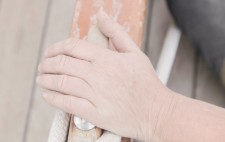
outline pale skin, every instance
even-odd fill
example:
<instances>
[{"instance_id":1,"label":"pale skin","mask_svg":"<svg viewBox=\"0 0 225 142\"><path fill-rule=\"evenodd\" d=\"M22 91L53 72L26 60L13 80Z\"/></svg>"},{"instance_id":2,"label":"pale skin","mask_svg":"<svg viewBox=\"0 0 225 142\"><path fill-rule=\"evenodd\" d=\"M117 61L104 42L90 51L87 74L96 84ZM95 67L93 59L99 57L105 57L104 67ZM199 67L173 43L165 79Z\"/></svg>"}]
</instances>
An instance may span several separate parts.
<instances>
[{"instance_id":1,"label":"pale skin","mask_svg":"<svg viewBox=\"0 0 225 142\"><path fill-rule=\"evenodd\" d=\"M43 96L47 103L62 110L76 115L85 119L99 127L117 134L121 136L138 139L149 142L213 142L211 141L221 142L225 142L225 110L219 107L185 97L172 91L161 83L154 70L149 59L145 55L134 43L120 25L110 19L104 12L100 11L97 16L99 30L111 41L111 49L105 49L84 40L74 39L68 39L49 47L45 53L45 59L40 63L39 68L40 76L37 77L37 82L43 89Z\"/></svg>"}]
</instances>

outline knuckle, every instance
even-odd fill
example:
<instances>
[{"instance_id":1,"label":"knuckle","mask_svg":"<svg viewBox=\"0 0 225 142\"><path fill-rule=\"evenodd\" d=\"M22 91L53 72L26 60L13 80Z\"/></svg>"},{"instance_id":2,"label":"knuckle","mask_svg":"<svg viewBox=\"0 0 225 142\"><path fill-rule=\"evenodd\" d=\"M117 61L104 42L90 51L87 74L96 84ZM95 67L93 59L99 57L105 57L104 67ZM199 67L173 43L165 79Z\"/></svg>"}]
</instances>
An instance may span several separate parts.
<instances>
[{"instance_id":1,"label":"knuckle","mask_svg":"<svg viewBox=\"0 0 225 142\"><path fill-rule=\"evenodd\" d=\"M65 85L67 77L66 75L61 75L58 80L57 86L58 90L59 91L63 91L65 89Z\"/></svg>"}]
</instances>

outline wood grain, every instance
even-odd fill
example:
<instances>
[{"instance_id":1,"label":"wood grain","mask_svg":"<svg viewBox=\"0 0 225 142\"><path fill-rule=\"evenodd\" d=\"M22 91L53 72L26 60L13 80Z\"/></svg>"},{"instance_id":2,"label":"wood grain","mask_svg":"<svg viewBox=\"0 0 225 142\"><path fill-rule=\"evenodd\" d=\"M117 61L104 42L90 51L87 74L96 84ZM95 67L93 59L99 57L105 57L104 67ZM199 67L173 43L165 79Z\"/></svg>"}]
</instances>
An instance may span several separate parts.
<instances>
[{"instance_id":1,"label":"wood grain","mask_svg":"<svg viewBox=\"0 0 225 142\"><path fill-rule=\"evenodd\" d=\"M68 0L64 1L60 0L52 0L51 4L50 2L49 12L46 24L46 30L44 35L43 36L43 42L41 48L40 46L40 50L44 51L47 47L56 42L69 38L72 21L72 20L74 9L75 0ZM27 142L42 142L47 141L48 136L54 115L55 110L45 102L43 100L41 96L41 92L40 88L36 86L33 91L33 103L31 107L30 115L30 119L26 136ZM44 54L41 54L40 60L42 60L42 55Z\"/></svg>"},{"instance_id":2,"label":"wood grain","mask_svg":"<svg viewBox=\"0 0 225 142\"><path fill-rule=\"evenodd\" d=\"M26 116L28 109L33 80L37 62L39 46L41 38L44 21L45 14L47 7L47 0L34 0L30 1L24 0L5 0L1 2L0 25L0 88L1 86L0 92L1 96L0 103L0 127L0 141L9 142L23 142L23 136L24 128L26 121Z\"/></svg>"}]
</instances>

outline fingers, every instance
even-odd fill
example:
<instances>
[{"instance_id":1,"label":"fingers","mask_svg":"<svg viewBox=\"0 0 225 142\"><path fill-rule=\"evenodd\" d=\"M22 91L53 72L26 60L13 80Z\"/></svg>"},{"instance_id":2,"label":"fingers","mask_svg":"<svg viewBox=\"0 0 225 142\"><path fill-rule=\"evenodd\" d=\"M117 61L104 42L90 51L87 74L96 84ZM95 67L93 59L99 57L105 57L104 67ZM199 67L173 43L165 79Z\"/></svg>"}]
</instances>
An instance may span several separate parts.
<instances>
[{"instance_id":1,"label":"fingers","mask_svg":"<svg viewBox=\"0 0 225 142\"><path fill-rule=\"evenodd\" d=\"M95 60L97 58L103 54L105 54L107 51L107 49L101 48L84 40L80 40L72 38L66 40L55 44L51 47L50 47L46 50L45 55L47 57L53 57L62 54L76 58L87 61L91 62Z\"/></svg>"},{"instance_id":2,"label":"fingers","mask_svg":"<svg viewBox=\"0 0 225 142\"><path fill-rule=\"evenodd\" d=\"M37 78L37 82L42 88L58 92L65 94L72 95L81 98L92 100L93 95L91 87L87 82L79 78L69 76L65 75L59 75L47 74L43 74L45 75L41 75Z\"/></svg>"},{"instance_id":3,"label":"fingers","mask_svg":"<svg viewBox=\"0 0 225 142\"><path fill-rule=\"evenodd\" d=\"M88 100L84 99L69 95L67 95L52 91L46 91L43 93L43 97L46 101L46 102L54 107L59 108L59 109L69 113L75 114L75 115L83 118L88 120L94 115L95 109L94 105L90 102Z\"/></svg>"},{"instance_id":4,"label":"fingers","mask_svg":"<svg viewBox=\"0 0 225 142\"><path fill-rule=\"evenodd\" d=\"M84 77L88 78L89 74L90 76L92 72L91 67L91 63L90 63L86 61L74 58L64 55L57 55L57 56L45 59L39 66L38 69L40 73L45 74L65 74L71 76L79 77L84 78Z\"/></svg>"},{"instance_id":5,"label":"fingers","mask_svg":"<svg viewBox=\"0 0 225 142\"><path fill-rule=\"evenodd\" d=\"M101 10L100 10L97 15L98 25L100 30L106 37L110 38L110 39L114 45L117 51L122 52L128 52L137 51L138 49L134 42L132 40L129 36L125 31L122 26L121 26L117 23L113 21L113 20L109 18L107 14Z\"/></svg>"}]
</instances>

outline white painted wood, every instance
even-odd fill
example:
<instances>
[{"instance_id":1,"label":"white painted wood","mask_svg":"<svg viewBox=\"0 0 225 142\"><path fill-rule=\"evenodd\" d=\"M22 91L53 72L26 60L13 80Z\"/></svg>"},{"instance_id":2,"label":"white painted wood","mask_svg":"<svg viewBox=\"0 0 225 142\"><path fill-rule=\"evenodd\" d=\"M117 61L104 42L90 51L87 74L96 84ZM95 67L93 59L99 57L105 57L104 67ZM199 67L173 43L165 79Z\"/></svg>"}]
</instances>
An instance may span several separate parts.
<instances>
[{"instance_id":1,"label":"white painted wood","mask_svg":"<svg viewBox=\"0 0 225 142\"><path fill-rule=\"evenodd\" d=\"M174 24L170 25L164 41L164 43L159 59L156 70L157 73L159 78L163 84L167 84L171 71L176 55L180 40L181 36L181 32L180 31Z\"/></svg>"}]
</instances>

